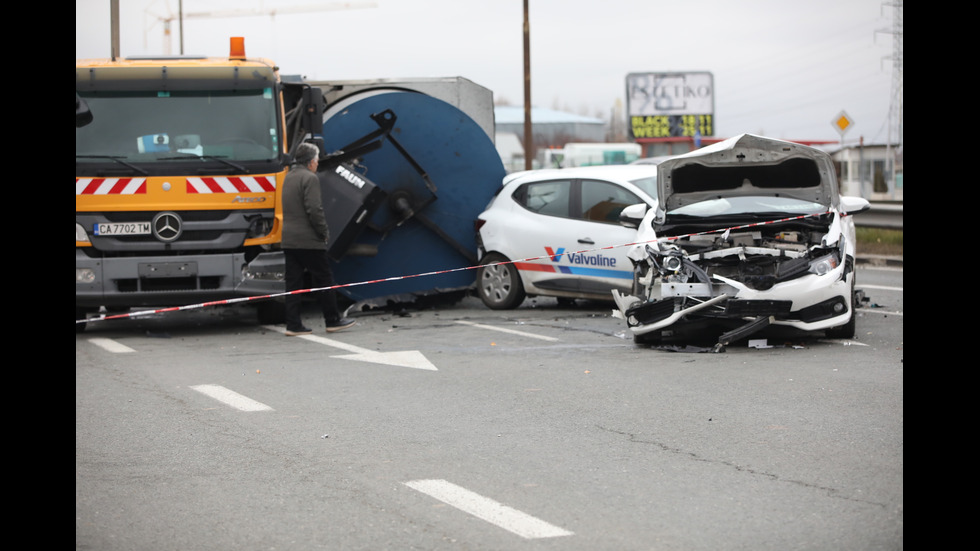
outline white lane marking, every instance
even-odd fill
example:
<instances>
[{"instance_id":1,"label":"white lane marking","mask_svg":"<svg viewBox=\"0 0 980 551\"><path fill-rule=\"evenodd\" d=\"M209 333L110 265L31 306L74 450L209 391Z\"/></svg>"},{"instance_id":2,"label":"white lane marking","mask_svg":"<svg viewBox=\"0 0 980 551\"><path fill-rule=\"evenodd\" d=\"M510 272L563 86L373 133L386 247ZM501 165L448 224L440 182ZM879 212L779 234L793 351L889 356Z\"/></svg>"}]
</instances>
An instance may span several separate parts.
<instances>
[{"instance_id":1,"label":"white lane marking","mask_svg":"<svg viewBox=\"0 0 980 551\"><path fill-rule=\"evenodd\" d=\"M332 357L344 359L419 369L436 371L438 370L421 352L413 350L406 351L382 352L361 348L344 342L313 335L301 335L293 338L299 338L347 351L352 354L332 356ZM269 330L285 333L284 327L266 325L262 326Z\"/></svg>"},{"instance_id":2,"label":"white lane marking","mask_svg":"<svg viewBox=\"0 0 980 551\"><path fill-rule=\"evenodd\" d=\"M479 518L527 539L555 537L573 535L573 533L548 523L522 512L443 480L418 480L403 483L416 490Z\"/></svg>"},{"instance_id":3,"label":"white lane marking","mask_svg":"<svg viewBox=\"0 0 980 551\"><path fill-rule=\"evenodd\" d=\"M244 396L219 385L197 385L190 388L237 409L248 412L253 411L271 411L273 408Z\"/></svg>"},{"instance_id":4,"label":"white lane marking","mask_svg":"<svg viewBox=\"0 0 980 551\"><path fill-rule=\"evenodd\" d=\"M894 311L886 311L874 308L858 308L855 310L862 312L883 314L884 315L893 315L903 317L905 313Z\"/></svg>"},{"instance_id":5,"label":"white lane marking","mask_svg":"<svg viewBox=\"0 0 980 551\"><path fill-rule=\"evenodd\" d=\"M111 339L103 338L89 338L89 342L110 352L117 353L128 353L135 352L135 350Z\"/></svg>"},{"instance_id":6,"label":"white lane marking","mask_svg":"<svg viewBox=\"0 0 980 551\"><path fill-rule=\"evenodd\" d=\"M822 342L830 343L835 344L840 344L846 346L869 346L869 345L855 340L847 339L818 339Z\"/></svg>"},{"instance_id":7,"label":"white lane marking","mask_svg":"<svg viewBox=\"0 0 980 551\"><path fill-rule=\"evenodd\" d=\"M904 291L903 287L899 287L878 285L866 285L862 284L857 286L860 289L873 289L895 291L902 292Z\"/></svg>"},{"instance_id":8,"label":"white lane marking","mask_svg":"<svg viewBox=\"0 0 980 551\"><path fill-rule=\"evenodd\" d=\"M559 339L551 337L543 336L507 328L482 324L463 320L456 320L457 323L490 330L519 335L525 337L538 339L553 342L559 341Z\"/></svg>"}]
</instances>

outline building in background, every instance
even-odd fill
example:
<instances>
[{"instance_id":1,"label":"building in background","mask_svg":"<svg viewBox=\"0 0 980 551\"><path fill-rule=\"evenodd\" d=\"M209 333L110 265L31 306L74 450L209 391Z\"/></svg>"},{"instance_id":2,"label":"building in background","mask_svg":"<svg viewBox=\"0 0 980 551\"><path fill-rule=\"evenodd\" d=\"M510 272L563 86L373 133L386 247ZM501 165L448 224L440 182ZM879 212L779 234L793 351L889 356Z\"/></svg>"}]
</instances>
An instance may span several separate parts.
<instances>
[{"instance_id":1,"label":"building in background","mask_svg":"<svg viewBox=\"0 0 980 551\"><path fill-rule=\"evenodd\" d=\"M534 158L538 160L537 165L542 165L542 151L550 149L561 149L568 143L578 142L593 143L606 142L607 123L603 120L550 109L532 108L531 119L533 132ZM524 108L520 106L495 106L496 145L505 167L508 171L523 170L524 164L523 138L524 134ZM519 152L514 146L515 139L521 144Z\"/></svg>"},{"instance_id":2,"label":"building in background","mask_svg":"<svg viewBox=\"0 0 980 551\"><path fill-rule=\"evenodd\" d=\"M829 151L837 167L841 194L863 197L871 201L903 201L903 147L889 147L883 144L860 144L856 146L845 147L834 151ZM890 170L888 159L889 154L893 155L894 173Z\"/></svg>"}]
</instances>

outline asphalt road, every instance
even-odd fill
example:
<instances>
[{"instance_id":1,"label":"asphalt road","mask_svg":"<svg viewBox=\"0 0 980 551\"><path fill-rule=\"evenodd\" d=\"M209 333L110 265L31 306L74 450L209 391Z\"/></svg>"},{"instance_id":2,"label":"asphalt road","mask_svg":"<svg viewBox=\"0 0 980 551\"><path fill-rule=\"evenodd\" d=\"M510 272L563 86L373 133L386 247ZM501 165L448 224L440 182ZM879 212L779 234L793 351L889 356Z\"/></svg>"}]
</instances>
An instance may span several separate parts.
<instances>
[{"instance_id":1,"label":"asphalt road","mask_svg":"<svg viewBox=\"0 0 980 551\"><path fill-rule=\"evenodd\" d=\"M766 339L769 348L730 347L723 353L682 353L636 346L604 303L561 308L551 299L532 300L516 311L492 312L470 297L455 305L423 310L355 312L358 323L351 331L327 335L311 309L305 320L318 331L312 338L283 336L279 328L259 326L245 308L227 307L92 324L76 338L76 549L121 550L255 549L678 550L895 550L904 546L903 290L901 269L860 267L858 283L869 294L854 341L790 338Z\"/></svg>"}]
</instances>

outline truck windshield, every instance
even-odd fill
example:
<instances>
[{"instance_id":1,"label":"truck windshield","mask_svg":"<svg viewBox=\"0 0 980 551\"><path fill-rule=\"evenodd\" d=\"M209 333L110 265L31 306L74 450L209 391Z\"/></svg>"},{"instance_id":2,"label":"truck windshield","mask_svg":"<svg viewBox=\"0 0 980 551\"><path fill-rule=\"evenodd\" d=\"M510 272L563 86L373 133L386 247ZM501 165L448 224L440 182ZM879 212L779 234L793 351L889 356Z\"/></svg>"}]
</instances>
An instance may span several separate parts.
<instances>
[{"instance_id":1,"label":"truck windshield","mask_svg":"<svg viewBox=\"0 0 980 551\"><path fill-rule=\"evenodd\" d=\"M227 165L245 161L270 161L278 158L280 140L277 123L275 97L271 88L228 91L194 90L120 92L116 91L80 92L94 116L91 123L76 130L76 163L117 163L125 165L141 165L145 163L166 163L193 160Z\"/></svg>"}]
</instances>

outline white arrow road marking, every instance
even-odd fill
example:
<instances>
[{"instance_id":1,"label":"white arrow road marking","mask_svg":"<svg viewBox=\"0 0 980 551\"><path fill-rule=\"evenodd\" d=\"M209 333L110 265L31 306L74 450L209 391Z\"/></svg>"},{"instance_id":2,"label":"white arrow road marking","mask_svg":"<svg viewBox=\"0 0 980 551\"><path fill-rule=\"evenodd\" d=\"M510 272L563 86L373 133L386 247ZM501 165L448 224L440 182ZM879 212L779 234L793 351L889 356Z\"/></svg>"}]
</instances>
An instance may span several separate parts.
<instances>
[{"instance_id":1,"label":"white arrow road marking","mask_svg":"<svg viewBox=\"0 0 980 551\"><path fill-rule=\"evenodd\" d=\"M858 287L862 289L868 288L871 289L885 290L898 291L903 292L903 287L888 286L876 285L869 285L863 284Z\"/></svg>"},{"instance_id":2,"label":"white arrow road marking","mask_svg":"<svg viewBox=\"0 0 980 551\"><path fill-rule=\"evenodd\" d=\"M135 352L135 350L116 341L106 338L89 338L89 342L110 352L117 353L128 353Z\"/></svg>"},{"instance_id":3,"label":"white arrow road marking","mask_svg":"<svg viewBox=\"0 0 980 551\"><path fill-rule=\"evenodd\" d=\"M437 371L436 367L428 361L426 357L419 351L378 352L358 347L344 342L313 335L301 335L293 338L300 338L328 346L345 350L352 354L331 356L331 357L359 361L419 369ZM276 326L262 326L270 330L285 333L285 328Z\"/></svg>"},{"instance_id":4,"label":"white arrow road marking","mask_svg":"<svg viewBox=\"0 0 980 551\"><path fill-rule=\"evenodd\" d=\"M97 338L95 339L90 339L87 341L98 347L119 354L124 354L128 352L137 352L124 344L119 343L111 339L105 339Z\"/></svg>"},{"instance_id":5,"label":"white arrow road marking","mask_svg":"<svg viewBox=\"0 0 980 551\"><path fill-rule=\"evenodd\" d=\"M244 396L219 385L197 385L190 388L237 409L244 411L271 411L273 408Z\"/></svg>"},{"instance_id":6,"label":"white arrow road marking","mask_svg":"<svg viewBox=\"0 0 980 551\"><path fill-rule=\"evenodd\" d=\"M473 322L462 320L457 320L456 323L496 331L514 334L526 337L538 339L553 342L560 341L557 338L539 335L502 327L475 323Z\"/></svg>"},{"instance_id":7,"label":"white arrow road marking","mask_svg":"<svg viewBox=\"0 0 980 551\"><path fill-rule=\"evenodd\" d=\"M522 512L443 480L418 480L403 483L406 485L463 511L527 539L542 538L573 535L573 533L548 523Z\"/></svg>"}]
</instances>

